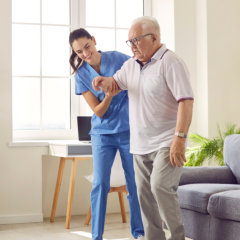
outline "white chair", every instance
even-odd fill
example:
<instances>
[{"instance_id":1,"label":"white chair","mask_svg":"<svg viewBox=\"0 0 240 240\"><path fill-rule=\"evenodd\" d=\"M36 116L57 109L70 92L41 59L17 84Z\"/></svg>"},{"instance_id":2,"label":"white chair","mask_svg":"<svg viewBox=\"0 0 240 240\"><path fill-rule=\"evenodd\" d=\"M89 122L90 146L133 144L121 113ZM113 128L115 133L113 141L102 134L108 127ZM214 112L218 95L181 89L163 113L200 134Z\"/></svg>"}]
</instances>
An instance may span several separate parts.
<instances>
[{"instance_id":1,"label":"white chair","mask_svg":"<svg viewBox=\"0 0 240 240\"><path fill-rule=\"evenodd\" d=\"M126 187L126 185L124 173L122 166L121 160L119 152L117 152L116 157L113 164L111 172L110 185L110 189L109 193L113 192L117 192L118 194L120 207L121 211L122 221L124 223L126 223L126 218L124 202L123 197L123 193L129 194L128 193ZM88 213L85 219L85 225L89 225L89 224L91 217L91 205L90 205ZM93 175L88 175L90 176L86 176L86 179L92 183L93 179Z\"/></svg>"}]
</instances>

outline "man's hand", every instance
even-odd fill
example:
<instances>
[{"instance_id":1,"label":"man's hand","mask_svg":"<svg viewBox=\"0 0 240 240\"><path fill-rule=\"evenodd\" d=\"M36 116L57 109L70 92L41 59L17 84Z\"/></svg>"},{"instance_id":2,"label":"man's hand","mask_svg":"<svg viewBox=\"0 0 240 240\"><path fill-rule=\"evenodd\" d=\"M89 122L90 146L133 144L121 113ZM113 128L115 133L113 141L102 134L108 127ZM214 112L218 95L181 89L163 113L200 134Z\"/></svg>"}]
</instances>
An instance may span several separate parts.
<instances>
[{"instance_id":1,"label":"man's hand","mask_svg":"<svg viewBox=\"0 0 240 240\"><path fill-rule=\"evenodd\" d=\"M185 141L187 141L183 138L180 138L176 136L175 136L170 149L170 159L172 166L175 166L180 167L184 165L184 162L186 162L185 153Z\"/></svg>"},{"instance_id":2,"label":"man's hand","mask_svg":"<svg viewBox=\"0 0 240 240\"><path fill-rule=\"evenodd\" d=\"M100 91L100 89L101 91L100 86L105 93L107 92L111 92L113 88L113 78L111 77L106 77L98 76L96 77L95 77L92 83L93 89L96 91Z\"/></svg>"}]
</instances>

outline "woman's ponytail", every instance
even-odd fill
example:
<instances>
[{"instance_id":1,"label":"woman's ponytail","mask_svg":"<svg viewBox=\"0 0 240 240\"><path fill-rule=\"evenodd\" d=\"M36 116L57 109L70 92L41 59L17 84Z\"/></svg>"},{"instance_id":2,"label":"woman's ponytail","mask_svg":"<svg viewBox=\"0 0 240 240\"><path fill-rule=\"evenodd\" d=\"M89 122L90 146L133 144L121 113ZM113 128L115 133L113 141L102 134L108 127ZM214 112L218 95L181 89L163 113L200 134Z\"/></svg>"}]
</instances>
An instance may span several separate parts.
<instances>
[{"instance_id":1,"label":"woman's ponytail","mask_svg":"<svg viewBox=\"0 0 240 240\"><path fill-rule=\"evenodd\" d=\"M73 70L72 74L74 74L83 63L83 60L78 57L76 53L72 50L71 57L70 55L69 62Z\"/></svg>"}]
</instances>

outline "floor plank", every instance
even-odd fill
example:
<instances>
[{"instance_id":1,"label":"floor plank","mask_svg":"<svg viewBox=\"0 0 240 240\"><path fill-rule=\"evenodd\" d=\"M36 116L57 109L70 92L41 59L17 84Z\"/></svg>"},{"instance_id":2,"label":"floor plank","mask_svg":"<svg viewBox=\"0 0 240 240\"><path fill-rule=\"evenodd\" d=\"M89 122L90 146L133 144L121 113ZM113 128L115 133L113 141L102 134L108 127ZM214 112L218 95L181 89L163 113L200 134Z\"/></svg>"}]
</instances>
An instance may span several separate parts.
<instances>
[{"instance_id":1,"label":"floor plank","mask_svg":"<svg viewBox=\"0 0 240 240\"><path fill-rule=\"evenodd\" d=\"M0 240L91 240L91 226L84 226L84 222L85 216L72 216L71 221L70 229L66 230L65 227L65 217L57 217L54 223L50 223L49 219L45 219L43 223L18 224L0 225ZM132 239L130 231L129 219L129 215L127 213L127 223L121 223L121 218L120 214L109 214L106 216L106 220L104 236L104 240L128 240ZM186 238L186 240L190 240L192 239ZM167 230L165 234L168 234Z\"/></svg>"}]
</instances>

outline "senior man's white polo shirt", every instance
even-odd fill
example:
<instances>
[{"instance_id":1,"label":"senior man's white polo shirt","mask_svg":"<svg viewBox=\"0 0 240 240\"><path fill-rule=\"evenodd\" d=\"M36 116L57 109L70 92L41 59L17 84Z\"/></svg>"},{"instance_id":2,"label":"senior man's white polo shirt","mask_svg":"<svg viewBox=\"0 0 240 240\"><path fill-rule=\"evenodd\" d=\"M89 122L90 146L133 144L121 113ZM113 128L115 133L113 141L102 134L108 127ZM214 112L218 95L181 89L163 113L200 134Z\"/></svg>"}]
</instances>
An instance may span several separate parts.
<instances>
[{"instance_id":1,"label":"senior man's white polo shirt","mask_svg":"<svg viewBox=\"0 0 240 240\"><path fill-rule=\"evenodd\" d=\"M160 49L156 52L148 63L143 66L141 64L137 59L133 57L125 62L122 67L113 77L122 90L128 90L129 100L130 141L130 152L134 154L146 154L157 150L163 147L170 147L173 140L176 125L178 105L178 102L185 99L193 99L193 92L189 80L189 73L183 61L174 53L167 49L165 45L162 45Z\"/></svg>"}]
</instances>

